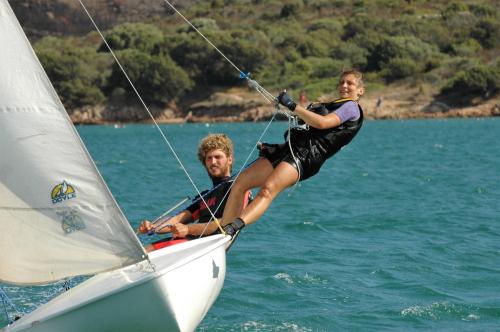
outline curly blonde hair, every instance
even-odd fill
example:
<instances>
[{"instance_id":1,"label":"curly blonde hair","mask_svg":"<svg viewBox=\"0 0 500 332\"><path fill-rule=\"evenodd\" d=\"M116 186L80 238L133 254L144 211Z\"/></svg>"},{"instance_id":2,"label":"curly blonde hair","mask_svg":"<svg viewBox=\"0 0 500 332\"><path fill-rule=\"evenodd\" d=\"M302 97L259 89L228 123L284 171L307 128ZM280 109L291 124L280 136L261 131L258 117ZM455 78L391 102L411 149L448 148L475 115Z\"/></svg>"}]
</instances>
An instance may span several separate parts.
<instances>
[{"instance_id":1,"label":"curly blonde hair","mask_svg":"<svg viewBox=\"0 0 500 332\"><path fill-rule=\"evenodd\" d=\"M233 155L234 150L233 147L233 143L227 135L223 134L210 134L201 140L198 149L198 158L204 166L205 164L205 160L207 153L213 150L218 149L222 150L228 157Z\"/></svg>"}]
</instances>

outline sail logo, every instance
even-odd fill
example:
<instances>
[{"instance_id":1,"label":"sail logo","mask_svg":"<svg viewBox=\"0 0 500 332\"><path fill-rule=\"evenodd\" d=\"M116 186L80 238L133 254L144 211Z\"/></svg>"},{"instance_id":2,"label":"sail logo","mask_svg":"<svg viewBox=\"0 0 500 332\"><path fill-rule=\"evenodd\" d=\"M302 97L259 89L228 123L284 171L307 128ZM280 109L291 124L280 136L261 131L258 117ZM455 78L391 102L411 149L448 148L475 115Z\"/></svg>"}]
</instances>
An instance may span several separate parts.
<instances>
[{"instance_id":1,"label":"sail logo","mask_svg":"<svg viewBox=\"0 0 500 332\"><path fill-rule=\"evenodd\" d=\"M67 209L65 210L59 210L55 212L61 217L61 227L65 234L69 234L86 228L83 220L80 216L76 209Z\"/></svg>"},{"instance_id":2,"label":"sail logo","mask_svg":"<svg viewBox=\"0 0 500 332\"><path fill-rule=\"evenodd\" d=\"M57 185L53 188L51 193L52 203L55 204L71 199L76 197L76 193L74 187L66 182L67 181L63 181L63 182Z\"/></svg>"}]
</instances>

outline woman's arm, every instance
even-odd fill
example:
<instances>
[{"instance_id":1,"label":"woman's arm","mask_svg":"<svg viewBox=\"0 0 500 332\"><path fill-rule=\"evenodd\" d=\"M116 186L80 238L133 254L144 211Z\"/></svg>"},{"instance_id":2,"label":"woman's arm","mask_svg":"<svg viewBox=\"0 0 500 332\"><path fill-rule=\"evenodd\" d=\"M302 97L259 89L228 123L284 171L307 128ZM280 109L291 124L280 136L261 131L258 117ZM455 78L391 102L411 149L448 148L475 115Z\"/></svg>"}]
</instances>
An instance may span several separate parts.
<instances>
[{"instance_id":1,"label":"woman's arm","mask_svg":"<svg viewBox=\"0 0 500 332\"><path fill-rule=\"evenodd\" d=\"M342 123L341 120L337 114L333 113L326 115L320 115L308 110L300 105L296 105L295 112L299 118L300 118L307 124L311 127L318 129L328 129L333 128L338 126Z\"/></svg>"}]
</instances>

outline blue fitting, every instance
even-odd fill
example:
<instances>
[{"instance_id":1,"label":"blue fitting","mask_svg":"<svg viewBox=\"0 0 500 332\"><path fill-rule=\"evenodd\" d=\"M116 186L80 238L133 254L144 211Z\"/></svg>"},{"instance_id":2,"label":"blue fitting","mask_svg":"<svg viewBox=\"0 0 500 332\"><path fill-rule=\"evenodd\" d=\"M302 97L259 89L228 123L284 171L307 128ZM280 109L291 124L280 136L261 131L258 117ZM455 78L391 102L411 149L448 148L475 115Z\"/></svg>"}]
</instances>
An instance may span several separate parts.
<instances>
[{"instance_id":1,"label":"blue fitting","mask_svg":"<svg viewBox=\"0 0 500 332\"><path fill-rule=\"evenodd\" d=\"M241 79L249 79L250 77L250 72L244 73L245 72L240 72L239 77Z\"/></svg>"}]
</instances>

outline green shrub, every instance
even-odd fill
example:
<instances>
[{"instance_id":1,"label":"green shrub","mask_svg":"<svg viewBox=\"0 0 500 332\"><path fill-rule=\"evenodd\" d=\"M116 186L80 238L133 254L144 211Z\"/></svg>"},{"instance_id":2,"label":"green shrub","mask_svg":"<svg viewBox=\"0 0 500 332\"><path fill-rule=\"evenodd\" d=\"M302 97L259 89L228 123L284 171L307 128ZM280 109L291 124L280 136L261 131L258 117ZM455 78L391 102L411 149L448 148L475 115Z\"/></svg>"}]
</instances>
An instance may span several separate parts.
<instances>
[{"instance_id":1,"label":"green shrub","mask_svg":"<svg viewBox=\"0 0 500 332\"><path fill-rule=\"evenodd\" d=\"M305 57L314 56L320 57L327 56L329 50L328 45L321 41L316 39L309 35L298 31L294 31L294 32L286 34L282 36L277 36L274 44L285 53L290 50L295 50L300 53L301 57Z\"/></svg>"},{"instance_id":2,"label":"green shrub","mask_svg":"<svg viewBox=\"0 0 500 332\"><path fill-rule=\"evenodd\" d=\"M487 48L491 49L500 47L500 24L497 19L490 18L486 18L477 22L477 23L473 28L471 32L471 36L477 40L480 44Z\"/></svg>"},{"instance_id":3,"label":"green shrub","mask_svg":"<svg viewBox=\"0 0 500 332\"><path fill-rule=\"evenodd\" d=\"M461 2L452 2L446 6L441 12L441 14L445 20L449 19L455 16L459 13L464 12L468 10L467 6Z\"/></svg>"},{"instance_id":4,"label":"green shrub","mask_svg":"<svg viewBox=\"0 0 500 332\"><path fill-rule=\"evenodd\" d=\"M315 101L320 97L326 95L327 93L332 100L338 97L337 89L338 83L338 77L329 77L331 78L326 78L313 81L303 86L301 89L305 91L310 101Z\"/></svg>"},{"instance_id":5,"label":"green shrub","mask_svg":"<svg viewBox=\"0 0 500 332\"><path fill-rule=\"evenodd\" d=\"M454 54L460 56L474 57L482 48L478 41L474 39L468 39L468 40L459 44L452 45L452 49Z\"/></svg>"},{"instance_id":6,"label":"green shrub","mask_svg":"<svg viewBox=\"0 0 500 332\"><path fill-rule=\"evenodd\" d=\"M340 19L338 18L321 18L313 21L307 29L309 33L314 31L321 30L325 33L341 36L343 35L343 25Z\"/></svg>"},{"instance_id":7,"label":"green shrub","mask_svg":"<svg viewBox=\"0 0 500 332\"><path fill-rule=\"evenodd\" d=\"M316 58L312 57L307 59L311 66L311 79L313 80L325 78L337 77L341 72L343 68L348 67L345 62L337 60L330 58Z\"/></svg>"},{"instance_id":8,"label":"green shrub","mask_svg":"<svg viewBox=\"0 0 500 332\"><path fill-rule=\"evenodd\" d=\"M470 11L471 12L475 15L479 17L495 17L497 12L493 7L486 4L469 4L468 7Z\"/></svg>"},{"instance_id":9,"label":"green shrub","mask_svg":"<svg viewBox=\"0 0 500 332\"><path fill-rule=\"evenodd\" d=\"M51 37L47 37L42 39L34 45L36 51L39 59L48 75L55 89L58 93L64 105L68 107L79 107L87 105L95 105L103 103L106 99L101 89L101 85L106 79L107 72L99 70L102 59L102 55L97 54L94 49L86 47L76 47L71 39L58 39Z\"/></svg>"},{"instance_id":10,"label":"green shrub","mask_svg":"<svg viewBox=\"0 0 500 332\"><path fill-rule=\"evenodd\" d=\"M359 47L358 45L352 42L346 42L339 45L333 49L331 56L336 59L341 60L348 64L348 67L352 67L364 71L366 68L368 63L367 58L368 54L369 54L367 49Z\"/></svg>"},{"instance_id":11,"label":"green shrub","mask_svg":"<svg viewBox=\"0 0 500 332\"><path fill-rule=\"evenodd\" d=\"M292 17L300 15L301 10L304 6L304 4L302 0L289 0L289 2L283 5L283 6L280 13L280 17L285 18Z\"/></svg>"},{"instance_id":12,"label":"green shrub","mask_svg":"<svg viewBox=\"0 0 500 332\"><path fill-rule=\"evenodd\" d=\"M432 59L437 50L434 46L424 42L417 38L412 36L384 37L380 43L369 56L369 61L368 68L372 70L383 70L390 73L394 73L394 75L390 74L384 74L385 77L402 78L400 75L407 73L413 74L424 71L428 66L429 61ZM405 62L409 67L407 71L400 68Z\"/></svg>"},{"instance_id":13,"label":"green shrub","mask_svg":"<svg viewBox=\"0 0 500 332\"><path fill-rule=\"evenodd\" d=\"M476 64L468 68L457 72L441 90L441 95L458 95L462 98L471 98L476 95L487 97L498 92L500 88L500 67L497 63L496 67L492 65L489 66L480 64Z\"/></svg>"},{"instance_id":14,"label":"green shrub","mask_svg":"<svg viewBox=\"0 0 500 332\"><path fill-rule=\"evenodd\" d=\"M421 68L415 61L409 58L392 58L386 63L384 65L382 69L381 74L388 82L390 82L412 76L420 72Z\"/></svg>"},{"instance_id":15,"label":"green shrub","mask_svg":"<svg viewBox=\"0 0 500 332\"><path fill-rule=\"evenodd\" d=\"M136 49L128 49L117 52L117 56L130 79L146 103L162 104L179 97L192 88L193 83L185 72L180 68L167 56L153 56ZM112 73L109 80L110 90L119 87L124 89L129 92L129 97L135 99L133 90L129 83L117 64L113 64Z\"/></svg>"},{"instance_id":16,"label":"green shrub","mask_svg":"<svg viewBox=\"0 0 500 332\"><path fill-rule=\"evenodd\" d=\"M233 66L225 59L211 46L204 40L200 38L197 34L191 33L187 34L181 34L167 40L165 45L170 48L169 52L172 58L178 64L185 69L191 78L200 84L212 84L225 86L236 84L239 80L239 74ZM269 56L268 50L269 46L269 41L265 35L260 32L252 30L235 30L229 31L212 32L206 35L218 49L240 69L245 72L256 72L263 64L267 63Z\"/></svg>"},{"instance_id":17,"label":"green shrub","mask_svg":"<svg viewBox=\"0 0 500 332\"><path fill-rule=\"evenodd\" d=\"M163 33L156 27L154 25L141 23L126 23L121 25L120 25L105 33L105 37L109 45L113 51L128 49L137 49L147 53L152 53L156 51L158 47L163 41ZM108 50L104 42L99 49L99 51L107 52Z\"/></svg>"},{"instance_id":18,"label":"green shrub","mask_svg":"<svg viewBox=\"0 0 500 332\"><path fill-rule=\"evenodd\" d=\"M214 19L208 18L196 18L192 20L191 21L191 22L195 28L196 27L200 32L215 31L219 31L220 29L217 23ZM194 32L194 30L191 26L186 24L182 26L176 31L180 33L187 32Z\"/></svg>"}]
</instances>

